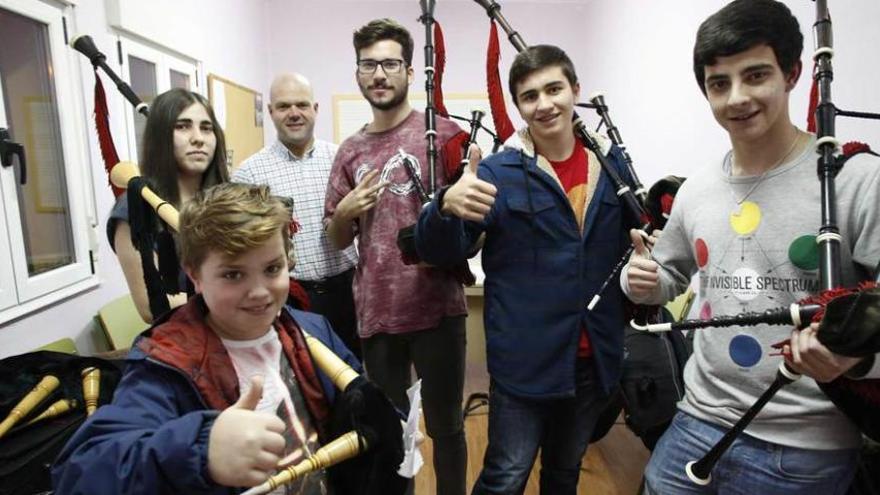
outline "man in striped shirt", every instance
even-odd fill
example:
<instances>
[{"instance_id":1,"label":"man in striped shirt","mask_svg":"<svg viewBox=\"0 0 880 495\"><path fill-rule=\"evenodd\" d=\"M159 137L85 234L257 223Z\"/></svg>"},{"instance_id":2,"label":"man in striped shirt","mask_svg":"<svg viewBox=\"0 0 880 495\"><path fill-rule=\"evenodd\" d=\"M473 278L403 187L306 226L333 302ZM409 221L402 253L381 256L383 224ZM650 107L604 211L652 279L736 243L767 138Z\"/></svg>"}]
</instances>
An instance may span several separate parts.
<instances>
[{"instance_id":1,"label":"man in striped shirt","mask_svg":"<svg viewBox=\"0 0 880 495\"><path fill-rule=\"evenodd\" d=\"M233 181L269 185L273 194L294 199L294 216L300 225L295 246L295 263L290 274L304 286L312 304L311 311L324 315L347 346L360 358L360 350L352 291L353 269L357 262L357 253L353 246L338 251L331 245L324 231L322 221L325 195L329 174L337 149L336 144L314 138L314 127L318 109L309 81L302 74L278 74L271 86L268 110L277 131L278 140L248 158L233 175Z\"/></svg>"}]
</instances>

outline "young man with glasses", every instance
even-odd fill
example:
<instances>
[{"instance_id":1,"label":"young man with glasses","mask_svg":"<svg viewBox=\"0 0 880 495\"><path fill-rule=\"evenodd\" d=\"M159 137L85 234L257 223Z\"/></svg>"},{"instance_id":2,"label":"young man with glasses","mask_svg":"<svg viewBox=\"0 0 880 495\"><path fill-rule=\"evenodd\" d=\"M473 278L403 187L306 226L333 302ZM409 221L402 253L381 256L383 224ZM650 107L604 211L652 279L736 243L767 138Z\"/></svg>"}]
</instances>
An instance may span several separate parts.
<instances>
[{"instance_id":1,"label":"young man with glasses","mask_svg":"<svg viewBox=\"0 0 880 495\"><path fill-rule=\"evenodd\" d=\"M367 373L402 411L409 408L405 391L411 381L410 370L413 364L422 382L422 398L428 435L433 439L437 494L460 495L465 493L466 448L461 408L464 378L466 308L462 286L449 271L403 263L396 242L398 230L415 223L422 206L414 181L419 179L426 190L429 175L426 156L425 115L411 108L406 95L415 75L412 66L413 41L408 31L392 19L375 20L355 31L353 41L357 58L356 79L362 93L371 106L373 120L341 144L331 171L325 202L325 223L329 238L339 250L345 248L358 238L359 260L355 276L355 302ZM436 123L438 163L459 161L461 129L455 124L438 116ZM446 174L437 171L438 187L446 184ZM411 162L417 177L411 175L404 160Z\"/></svg>"}]
</instances>

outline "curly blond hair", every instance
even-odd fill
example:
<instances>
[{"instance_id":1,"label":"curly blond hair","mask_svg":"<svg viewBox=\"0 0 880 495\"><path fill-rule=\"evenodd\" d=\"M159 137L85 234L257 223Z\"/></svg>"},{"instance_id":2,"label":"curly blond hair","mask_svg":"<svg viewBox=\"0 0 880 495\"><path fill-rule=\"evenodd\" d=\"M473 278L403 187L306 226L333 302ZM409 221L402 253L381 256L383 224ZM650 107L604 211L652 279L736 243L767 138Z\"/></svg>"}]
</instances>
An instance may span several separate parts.
<instances>
[{"instance_id":1,"label":"curly blond hair","mask_svg":"<svg viewBox=\"0 0 880 495\"><path fill-rule=\"evenodd\" d=\"M197 270L211 251L217 251L229 257L236 257L265 244L277 233L281 233L291 266L292 241L290 237L291 209L282 199L271 195L269 186L234 183L224 183L199 192L181 209L179 239L180 261L185 268Z\"/></svg>"}]
</instances>

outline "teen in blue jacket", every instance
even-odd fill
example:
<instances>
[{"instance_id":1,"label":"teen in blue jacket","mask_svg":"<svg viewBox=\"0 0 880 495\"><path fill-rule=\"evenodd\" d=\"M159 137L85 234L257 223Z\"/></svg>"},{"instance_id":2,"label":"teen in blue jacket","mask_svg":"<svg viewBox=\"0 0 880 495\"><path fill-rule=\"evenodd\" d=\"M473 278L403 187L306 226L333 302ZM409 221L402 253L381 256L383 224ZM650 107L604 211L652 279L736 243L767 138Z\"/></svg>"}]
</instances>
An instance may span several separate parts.
<instances>
[{"instance_id":1,"label":"teen in blue jacket","mask_svg":"<svg viewBox=\"0 0 880 495\"><path fill-rule=\"evenodd\" d=\"M424 261L444 267L467 257L483 233L482 266L486 276L484 287L487 361L491 379L489 441L482 472L472 493L521 493L538 451L542 447L541 493L575 494L581 461L597 419L619 379L623 352L623 297L618 287L609 287L598 306L591 312L585 308L628 245L628 218L607 175L601 171L597 158L575 139L571 118L579 87L572 63L561 49L541 44L519 54L511 67L510 90L519 111L528 126L517 134L519 143L476 164L475 156L457 184L441 192L422 212L416 231L417 250ZM607 157L621 176L628 177L618 152L597 135Z\"/></svg>"}]
</instances>

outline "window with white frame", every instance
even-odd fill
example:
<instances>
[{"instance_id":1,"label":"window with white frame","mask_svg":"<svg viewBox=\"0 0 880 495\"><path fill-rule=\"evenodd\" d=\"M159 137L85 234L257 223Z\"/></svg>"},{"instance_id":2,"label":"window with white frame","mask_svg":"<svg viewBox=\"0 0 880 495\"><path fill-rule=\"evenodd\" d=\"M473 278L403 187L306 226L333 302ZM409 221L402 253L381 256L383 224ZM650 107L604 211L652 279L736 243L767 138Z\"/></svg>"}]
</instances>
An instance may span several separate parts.
<instances>
[{"instance_id":1,"label":"window with white frame","mask_svg":"<svg viewBox=\"0 0 880 495\"><path fill-rule=\"evenodd\" d=\"M120 37L120 61L122 72L135 93L141 100L149 105L158 94L177 87L199 92L198 66L195 60L173 53L156 45L150 46L131 38ZM143 116L135 112L132 106L127 107L127 133L129 148L129 156L133 159L141 156L141 142L146 120Z\"/></svg>"},{"instance_id":2,"label":"window with white frame","mask_svg":"<svg viewBox=\"0 0 880 495\"><path fill-rule=\"evenodd\" d=\"M83 126L84 114L78 102L79 88L71 60L73 56L65 41L64 17L68 8L59 3L30 0L0 0L0 181L0 324L98 284L91 266L88 213L92 202Z\"/></svg>"}]
</instances>

